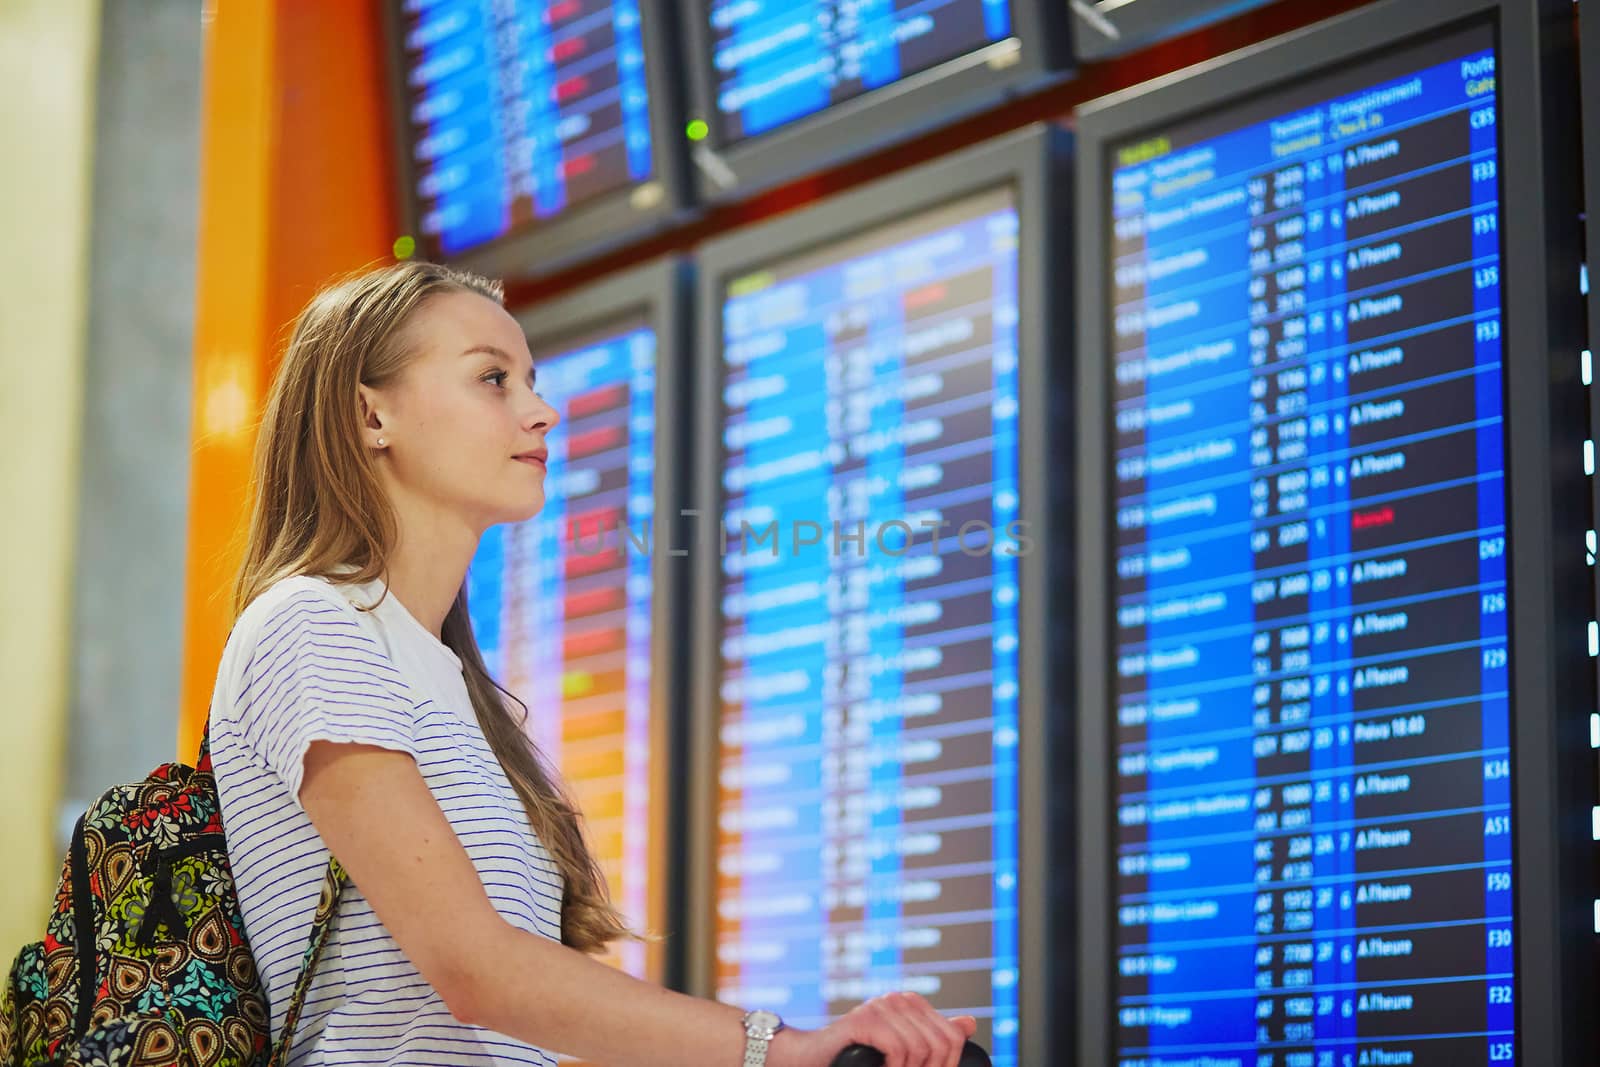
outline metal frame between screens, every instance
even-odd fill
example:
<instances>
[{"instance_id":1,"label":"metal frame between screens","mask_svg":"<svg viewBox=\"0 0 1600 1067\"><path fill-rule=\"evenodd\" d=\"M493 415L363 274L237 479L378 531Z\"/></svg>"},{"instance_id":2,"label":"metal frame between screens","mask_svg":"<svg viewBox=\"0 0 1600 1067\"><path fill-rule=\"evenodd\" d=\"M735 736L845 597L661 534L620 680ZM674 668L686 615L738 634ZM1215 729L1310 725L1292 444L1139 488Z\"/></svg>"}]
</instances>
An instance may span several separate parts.
<instances>
[{"instance_id":1,"label":"metal frame between screens","mask_svg":"<svg viewBox=\"0 0 1600 1067\"><path fill-rule=\"evenodd\" d=\"M648 98L654 174L662 195L652 204L636 208L631 201L638 185L628 185L552 219L515 228L499 238L445 259L453 265L492 277L530 278L553 273L664 227L685 216L692 201L687 159L683 151L682 98L675 74L680 59L674 0L639 0ZM417 195L400 0L382 0L387 48L388 79L400 224L416 238L420 254L427 254L428 244L420 230L425 209Z\"/></svg>"},{"instance_id":2,"label":"metal frame between screens","mask_svg":"<svg viewBox=\"0 0 1600 1067\"><path fill-rule=\"evenodd\" d=\"M1068 807L1072 801L1067 743L1069 678L1062 667L1067 639L1072 524L1053 520L1064 513L1071 467L1064 462L1069 339L1058 294L1068 284L1070 232L1066 200L1068 138L1058 128L1036 127L707 245L699 261L696 476L696 506L705 529L720 524L723 468L721 342L723 287L729 278L757 266L855 236L876 225L896 222L969 195L1009 184L1016 189L1019 215L1019 371L1021 375L1020 514L1034 532L1035 550L1021 557L1019 751L1020 1062L1030 1064L1059 1062L1055 1049L1068 1038L1072 894ZM714 998L716 798L719 756L720 564L715 536L697 538L694 601L689 876L689 992Z\"/></svg>"},{"instance_id":3,"label":"metal frame between screens","mask_svg":"<svg viewBox=\"0 0 1600 1067\"><path fill-rule=\"evenodd\" d=\"M688 264L671 258L631 271L515 314L537 355L539 338L563 339L635 315L645 315L656 334L655 433L657 460L652 486L657 516L677 511L685 488L687 433L682 415L689 393L686 373ZM652 932L670 933L682 913L684 876L681 832L684 797L682 712L684 676L679 636L688 624L686 575L680 561L666 556L664 534L652 529L651 679L650 874L659 881L651 885L648 923ZM680 938L651 945L647 957L652 979L672 988L682 988L683 955Z\"/></svg>"},{"instance_id":4,"label":"metal frame between screens","mask_svg":"<svg viewBox=\"0 0 1600 1067\"><path fill-rule=\"evenodd\" d=\"M1078 58L1085 61L1102 59L1135 50L1163 38L1177 35L1254 7L1263 6L1271 0L1085 0L1099 15L1098 21L1075 9L1074 45ZM1104 29L1105 24L1115 28L1117 36L1110 36Z\"/></svg>"},{"instance_id":5,"label":"metal frame between screens","mask_svg":"<svg viewBox=\"0 0 1600 1067\"><path fill-rule=\"evenodd\" d=\"M889 146L978 111L1063 74L1071 56L1064 0L1010 0L1015 27L1012 38L951 60L767 132L726 144L716 103L714 39L709 23L710 0L683 0L688 118L706 121L711 132L700 152L709 149L735 178L726 188L701 165L695 167L694 179L700 199L710 202L751 193Z\"/></svg>"},{"instance_id":6,"label":"metal frame between screens","mask_svg":"<svg viewBox=\"0 0 1600 1067\"><path fill-rule=\"evenodd\" d=\"M1571 4L1568 0L1388 0L1098 102L1080 113L1078 211L1079 340L1079 567L1079 753L1081 888L1080 1063L1113 1063L1112 854L1110 836L1114 800L1109 725L1110 661L1109 307L1106 272L1109 156L1112 146L1155 126L1167 125L1465 22L1491 21L1498 31L1502 191L1508 224L1502 226L1508 495L1514 826L1517 961L1518 1063L1573 1064L1595 1062L1591 831L1595 771L1586 728L1596 692L1583 638L1592 607L1583 554L1587 488L1581 460L1585 421L1578 355L1576 158L1573 150Z\"/></svg>"}]
</instances>

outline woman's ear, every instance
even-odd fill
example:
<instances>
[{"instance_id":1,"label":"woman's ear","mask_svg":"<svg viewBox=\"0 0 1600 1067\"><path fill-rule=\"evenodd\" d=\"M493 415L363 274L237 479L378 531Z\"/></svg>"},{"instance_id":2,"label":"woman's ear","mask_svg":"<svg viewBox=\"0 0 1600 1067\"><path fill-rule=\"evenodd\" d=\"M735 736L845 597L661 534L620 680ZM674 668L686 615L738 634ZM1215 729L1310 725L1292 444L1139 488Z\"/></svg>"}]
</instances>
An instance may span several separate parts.
<instances>
[{"instance_id":1,"label":"woman's ear","mask_svg":"<svg viewBox=\"0 0 1600 1067\"><path fill-rule=\"evenodd\" d=\"M364 444L370 447L382 447L386 442L384 435L384 419L380 409L383 399L375 390L365 384L358 384L358 412Z\"/></svg>"}]
</instances>

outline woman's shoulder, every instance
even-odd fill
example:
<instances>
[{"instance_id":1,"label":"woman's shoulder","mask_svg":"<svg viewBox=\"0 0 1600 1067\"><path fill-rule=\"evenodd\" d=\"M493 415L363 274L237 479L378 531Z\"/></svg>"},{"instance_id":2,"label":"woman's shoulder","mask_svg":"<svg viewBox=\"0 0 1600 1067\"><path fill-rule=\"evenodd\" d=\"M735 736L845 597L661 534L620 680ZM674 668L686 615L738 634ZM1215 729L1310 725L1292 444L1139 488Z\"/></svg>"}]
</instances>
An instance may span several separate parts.
<instances>
[{"instance_id":1,"label":"woman's shoulder","mask_svg":"<svg viewBox=\"0 0 1600 1067\"><path fill-rule=\"evenodd\" d=\"M223 651L223 666L241 665L263 641L281 641L298 631L308 636L323 635L336 631L354 633L367 628L367 620L345 593L329 579L318 575L302 574L279 578L253 598L236 619Z\"/></svg>"},{"instance_id":2,"label":"woman's shoulder","mask_svg":"<svg viewBox=\"0 0 1600 1067\"><path fill-rule=\"evenodd\" d=\"M302 607L307 608L348 612L353 619L357 615L349 602L326 577L301 573L279 579L261 591L241 612L234 626L234 633L256 631L271 621L278 620Z\"/></svg>"},{"instance_id":3,"label":"woman's shoulder","mask_svg":"<svg viewBox=\"0 0 1600 1067\"><path fill-rule=\"evenodd\" d=\"M338 671L340 684L363 685L373 692L394 693L404 691L404 679L389 654L374 618L357 607L358 590L322 576L301 574L275 580L250 601L237 618L227 638L219 664L215 704L230 709L256 690L282 691L288 678L321 679L328 671Z\"/></svg>"}]
</instances>

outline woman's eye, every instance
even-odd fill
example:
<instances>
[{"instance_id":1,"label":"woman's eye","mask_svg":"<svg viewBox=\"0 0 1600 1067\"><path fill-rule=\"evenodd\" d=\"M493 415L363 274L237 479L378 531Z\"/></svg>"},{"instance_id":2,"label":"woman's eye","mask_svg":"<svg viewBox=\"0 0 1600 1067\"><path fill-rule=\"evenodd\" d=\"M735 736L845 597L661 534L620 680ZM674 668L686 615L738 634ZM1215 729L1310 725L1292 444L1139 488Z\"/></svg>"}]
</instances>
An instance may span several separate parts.
<instances>
[{"instance_id":1,"label":"woman's eye","mask_svg":"<svg viewBox=\"0 0 1600 1067\"><path fill-rule=\"evenodd\" d=\"M508 377L508 373L501 371L496 371L484 377L483 380L487 382L494 382L498 387L502 387Z\"/></svg>"}]
</instances>

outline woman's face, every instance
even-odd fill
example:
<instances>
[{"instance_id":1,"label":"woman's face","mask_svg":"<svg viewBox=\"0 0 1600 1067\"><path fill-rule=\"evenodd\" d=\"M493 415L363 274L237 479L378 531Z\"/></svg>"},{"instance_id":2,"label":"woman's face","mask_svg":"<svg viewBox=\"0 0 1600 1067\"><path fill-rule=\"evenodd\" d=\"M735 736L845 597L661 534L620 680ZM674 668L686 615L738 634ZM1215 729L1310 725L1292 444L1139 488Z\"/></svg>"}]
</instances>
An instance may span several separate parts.
<instances>
[{"instance_id":1,"label":"woman's face","mask_svg":"<svg viewBox=\"0 0 1600 1067\"><path fill-rule=\"evenodd\" d=\"M474 293L457 291L434 295L422 304L406 327L416 355L394 382L380 390L361 385L365 442L372 448L380 435L386 442L380 467L391 491L415 502L459 514L480 532L495 524L521 522L537 514L545 504L545 437L559 422L559 414L535 392L532 358L521 327L497 302Z\"/></svg>"}]
</instances>

